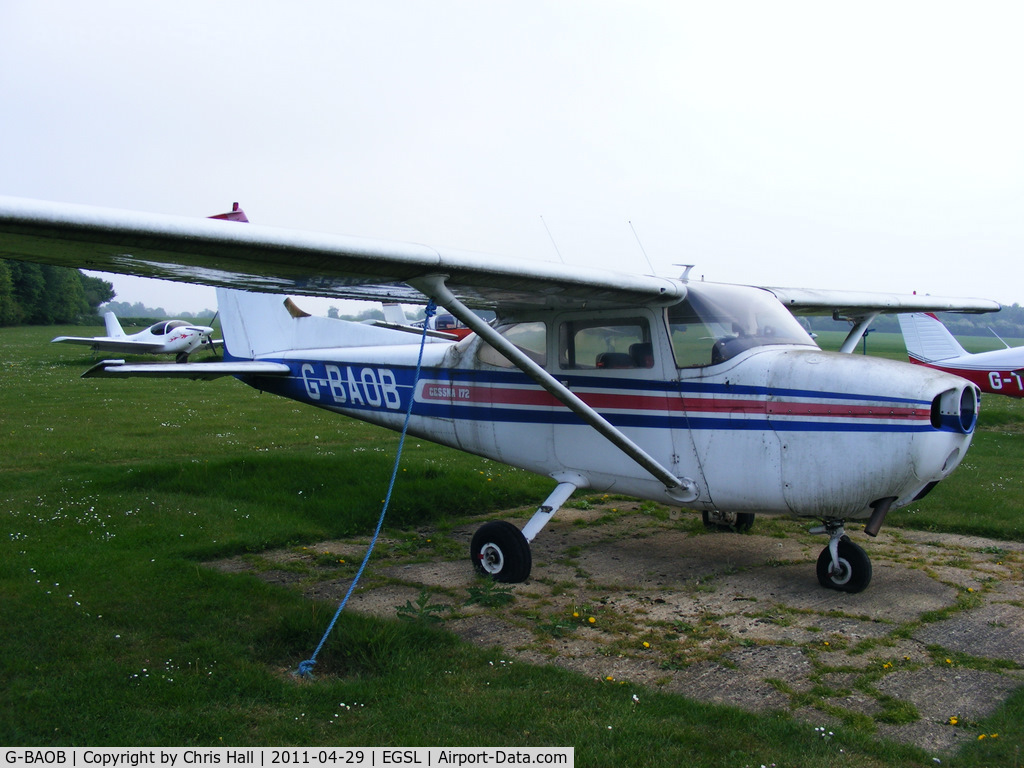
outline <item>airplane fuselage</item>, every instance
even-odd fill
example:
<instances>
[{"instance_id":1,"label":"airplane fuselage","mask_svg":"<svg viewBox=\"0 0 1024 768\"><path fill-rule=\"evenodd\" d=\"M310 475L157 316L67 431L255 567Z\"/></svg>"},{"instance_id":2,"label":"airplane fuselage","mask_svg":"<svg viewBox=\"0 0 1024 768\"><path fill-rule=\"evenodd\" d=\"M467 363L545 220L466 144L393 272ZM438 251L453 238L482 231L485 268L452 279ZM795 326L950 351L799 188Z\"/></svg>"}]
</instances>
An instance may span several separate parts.
<instances>
[{"instance_id":1,"label":"airplane fuselage","mask_svg":"<svg viewBox=\"0 0 1024 768\"><path fill-rule=\"evenodd\" d=\"M552 467L584 476L594 491L621 493L701 510L755 511L825 518L867 518L876 500L895 497L897 506L910 502L950 473L967 450L974 426L970 390L957 378L891 361L842 355L799 346L757 347L715 367L666 375L652 369L555 371L571 390L678 475L693 481L698 489L694 498L682 499L633 464L613 445L604 441L546 391L518 370L494 370L485 365L456 365L453 360L478 361L481 341L473 336L459 345L427 345L419 381L414 381L418 346L305 351L263 358L287 364L292 372L286 377L250 377L242 379L260 389L393 429L401 429L410 398L414 400L409 430L414 435L541 474L550 474Z\"/></svg>"},{"instance_id":2,"label":"airplane fuselage","mask_svg":"<svg viewBox=\"0 0 1024 768\"><path fill-rule=\"evenodd\" d=\"M974 354L962 357L939 361L927 362L910 357L910 361L918 365L962 377L976 385L982 392L1013 397L1024 397L1024 348L1018 347Z\"/></svg>"}]
</instances>

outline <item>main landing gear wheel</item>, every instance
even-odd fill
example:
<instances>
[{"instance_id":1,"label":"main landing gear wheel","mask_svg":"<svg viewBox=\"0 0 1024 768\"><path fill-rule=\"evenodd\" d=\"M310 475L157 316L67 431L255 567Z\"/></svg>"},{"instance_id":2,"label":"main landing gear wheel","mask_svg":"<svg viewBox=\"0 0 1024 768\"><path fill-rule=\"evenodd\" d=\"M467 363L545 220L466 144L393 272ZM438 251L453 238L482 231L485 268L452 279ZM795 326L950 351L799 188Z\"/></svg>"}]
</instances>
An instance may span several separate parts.
<instances>
[{"instance_id":1,"label":"main landing gear wheel","mask_svg":"<svg viewBox=\"0 0 1024 768\"><path fill-rule=\"evenodd\" d=\"M532 565L532 557L529 543L518 528L514 525L505 521L495 521L484 524L474 535L470 547L470 557L476 571L482 575L490 576L496 581L507 583L517 583L525 581L529 576Z\"/></svg>"},{"instance_id":2,"label":"main landing gear wheel","mask_svg":"<svg viewBox=\"0 0 1024 768\"><path fill-rule=\"evenodd\" d=\"M706 511L702 512L702 519L705 526L712 529L727 530L738 532L746 532L752 528L755 520L755 513L724 512L716 510L710 512Z\"/></svg>"},{"instance_id":3,"label":"main landing gear wheel","mask_svg":"<svg viewBox=\"0 0 1024 768\"><path fill-rule=\"evenodd\" d=\"M853 593L862 592L869 584L872 577L872 568L870 560L865 550L844 535L838 541L838 570L834 567L829 546L823 549L817 561L817 575L820 585L827 588Z\"/></svg>"}]
</instances>

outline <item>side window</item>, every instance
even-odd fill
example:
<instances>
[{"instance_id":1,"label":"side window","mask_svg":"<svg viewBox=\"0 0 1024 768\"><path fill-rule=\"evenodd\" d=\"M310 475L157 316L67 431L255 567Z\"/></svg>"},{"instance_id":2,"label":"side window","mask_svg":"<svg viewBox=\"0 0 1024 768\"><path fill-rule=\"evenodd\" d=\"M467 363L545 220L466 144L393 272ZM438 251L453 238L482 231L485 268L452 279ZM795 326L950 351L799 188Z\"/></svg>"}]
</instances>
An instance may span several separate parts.
<instances>
[{"instance_id":1,"label":"side window","mask_svg":"<svg viewBox=\"0 0 1024 768\"><path fill-rule=\"evenodd\" d=\"M714 344L722 331L718 328L712 328L699 318L690 303L687 301L669 309L669 327L671 343L678 368L686 368L707 366L711 364Z\"/></svg>"},{"instance_id":2,"label":"side window","mask_svg":"<svg viewBox=\"0 0 1024 768\"><path fill-rule=\"evenodd\" d=\"M608 321L596 319L564 322L559 329L559 364L564 369L604 369L653 368L653 350L649 325L645 318L622 318Z\"/></svg>"},{"instance_id":3,"label":"side window","mask_svg":"<svg viewBox=\"0 0 1024 768\"><path fill-rule=\"evenodd\" d=\"M506 324L495 329L540 366L547 366L547 348L546 341L547 333L546 324L540 321ZM479 361L489 365L506 368L514 367L512 363L491 346L483 342L479 345L478 357Z\"/></svg>"}]
</instances>

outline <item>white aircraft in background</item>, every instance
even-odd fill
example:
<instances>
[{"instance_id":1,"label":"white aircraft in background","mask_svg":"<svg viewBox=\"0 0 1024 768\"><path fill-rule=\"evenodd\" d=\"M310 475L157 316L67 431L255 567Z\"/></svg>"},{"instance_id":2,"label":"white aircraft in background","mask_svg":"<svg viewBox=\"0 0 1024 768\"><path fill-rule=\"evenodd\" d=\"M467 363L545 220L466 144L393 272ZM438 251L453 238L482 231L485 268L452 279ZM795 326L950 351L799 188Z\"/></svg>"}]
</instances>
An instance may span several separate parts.
<instances>
[{"instance_id":1,"label":"white aircraft in background","mask_svg":"<svg viewBox=\"0 0 1024 768\"><path fill-rule=\"evenodd\" d=\"M969 380L985 392L1013 397L1024 397L1024 347L1011 347L1003 342L1007 348L972 354L966 351L935 315L926 313L908 313L897 315L911 362L957 375Z\"/></svg>"},{"instance_id":2,"label":"white aircraft in background","mask_svg":"<svg viewBox=\"0 0 1024 768\"><path fill-rule=\"evenodd\" d=\"M90 346L94 350L136 354L174 354L178 363L185 363L192 352L204 346L212 348L216 342L212 339L213 329L206 326L196 325L180 319L162 321L152 325L142 331L129 335L125 333L113 312L106 312L104 316L107 336L90 337L60 336L52 339L52 343L66 343Z\"/></svg>"},{"instance_id":3,"label":"white aircraft in background","mask_svg":"<svg viewBox=\"0 0 1024 768\"><path fill-rule=\"evenodd\" d=\"M845 534L846 520L866 520L865 533L876 536L889 509L918 501L960 464L971 442L977 416L978 389L959 377L893 360L821 351L793 314L830 314L855 320L842 350L849 352L878 313L908 311L997 311L999 304L986 300L731 285L619 272L343 236L0 197L0 257L216 285L225 346L224 362L126 365L119 361L102 362L85 375L208 378L230 375L255 388L399 431L408 418L410 434L551 477L556 485L522 530L505 521L486 522L473 536L469 556L476 571L508 583L526 580L532 568L530 543L576 489L618 493L703 512L711 522L745 523L757 512L817 518L830 540L817 559L817 578L824 587L856 593L867 586L873 569L865 551ZM458 341L306 314L286 294L440 305L475 333ZM494 324L483 321L472 308L494 310ZM416 376L423 337L422 372Z\"/></svg>"}]
</instances>

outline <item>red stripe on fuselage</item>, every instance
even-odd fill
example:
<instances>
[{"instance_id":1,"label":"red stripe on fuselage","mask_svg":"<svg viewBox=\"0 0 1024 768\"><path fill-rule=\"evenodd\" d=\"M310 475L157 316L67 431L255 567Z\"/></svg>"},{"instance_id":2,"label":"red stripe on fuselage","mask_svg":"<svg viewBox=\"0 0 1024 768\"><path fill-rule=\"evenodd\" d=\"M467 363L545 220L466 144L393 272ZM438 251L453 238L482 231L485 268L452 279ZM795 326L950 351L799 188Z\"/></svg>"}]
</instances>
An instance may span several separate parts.
<instances>
[{"instance_id":1,"label":"red stripe on fuselage","mask_svg":"<svg viewBox=\"0 0 1024 768\"><path fill-rule=\"evenodd\" d=\"M778 416L800 416L816 418L846 418L927 420L931 416L927 409L900 406L836 404L793 401L767 401L763 399L719 398L687 398L664 395L647 395L576 391L577 395L589 406L598 410L619 410L682 413L744 414ZM422 399L435 402L443 401L459 404L541 407L547 408L560 407L561 403L546 390L426 383L422 390Z\"/></svg>"}]
</instances>

